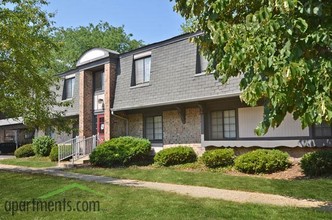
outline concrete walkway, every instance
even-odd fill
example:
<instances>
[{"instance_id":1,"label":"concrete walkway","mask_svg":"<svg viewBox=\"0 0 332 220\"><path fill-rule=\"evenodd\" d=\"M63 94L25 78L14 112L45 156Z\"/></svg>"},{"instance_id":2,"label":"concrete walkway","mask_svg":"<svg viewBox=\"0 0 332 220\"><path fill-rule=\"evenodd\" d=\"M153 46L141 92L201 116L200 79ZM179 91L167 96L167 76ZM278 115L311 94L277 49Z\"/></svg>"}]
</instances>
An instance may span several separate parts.
<instances>
[{"instance_id":1,"label":"concrete walkway","mask_svg":"<svg viewBox=\"0 0 332 220\"><path fill-rule=\"evenodd\" d=\"M31 168L0 164L0 170L15 172L23 172L49 175L74 179L85 181L102 183L105 184L111 184L123 186L147 188L168 192L171 192L192 197L199 198L221 199L222 200L243 203L249 203L264 204L282 206L286 206L312 208L321 208L325 210L332 210L332 205L326 202L298 199L277 195L252 192L248 192L232 190L219 189L207 187L184 185L143 181L124 179L119 179L108 177L90 175L66 172L61 168Z\"/></svg>"}]
</instances>

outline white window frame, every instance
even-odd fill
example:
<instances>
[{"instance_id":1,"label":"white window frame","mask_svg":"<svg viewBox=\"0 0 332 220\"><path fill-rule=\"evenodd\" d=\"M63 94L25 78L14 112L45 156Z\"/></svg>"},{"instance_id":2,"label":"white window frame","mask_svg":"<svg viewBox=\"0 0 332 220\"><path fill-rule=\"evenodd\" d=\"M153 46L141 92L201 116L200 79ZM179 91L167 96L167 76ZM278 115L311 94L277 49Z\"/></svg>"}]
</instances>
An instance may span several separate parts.
<instances>
[{"instance_id":1,"label":"white window frame","mask_svg":"<svg viewBox=\"0 0 332 220\"><path fill-rule=\"evenodd\" d=\"M230 109L228 110L222 110L212 111L210 114L211 119L210 120L210 135L212 140L234 139L238 138L237 137L237 113L235 109ZM227 117L225 113L230 114L231 110L232 111L234 112L234 116ZM218 114L218 112L221 116L222 117L213 118L213 114ZM213 126L217 126L217 130L215 131ZM233 120L235 121L231 122L231 118L235 118ZM230 135L233 131L235 135ZM234 125L234 129L230 129L233 127ZM215 121L215 120L219 120L220 121ZM217 122L216 123L216 124L213 123Z\"/></svg>"},{"instance_id":2,"label":"white window frame","mask_svg":"<svg viewBox=\"0 0 332 220\"><path fill-rule=\"evenodd\" d=\"M73 98L74 94L75 81L75 77L70 77L72 78L66 77L64 80L64 85L63 94L64 92L63 96L63 100L69 100ZM67 83L70 79L71 83L71 92L70 90L71 95L69 98L68 94Z\"/></svg>"}]
</instances>

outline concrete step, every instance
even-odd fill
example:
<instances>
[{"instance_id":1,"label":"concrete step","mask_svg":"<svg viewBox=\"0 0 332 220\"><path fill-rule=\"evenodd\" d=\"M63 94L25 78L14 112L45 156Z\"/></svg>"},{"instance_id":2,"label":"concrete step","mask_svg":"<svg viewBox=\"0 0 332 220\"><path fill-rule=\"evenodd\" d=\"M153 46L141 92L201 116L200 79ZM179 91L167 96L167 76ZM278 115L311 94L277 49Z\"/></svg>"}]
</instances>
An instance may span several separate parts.
<instances>
[{"instance_id":1,"label":"concrete step","mask_svg":"<svg viewBox=\"0 0 332 220\"><path fill-rule=\"evenodd\" d=\"M89 156L90 155L87 155L77 160L74 160L74 164L72 160L72 159L69 161L61 161L59 164L58 162L58 167L68 168L77 166L86 165L90 163Z\"/></svg>"}]
</instances>

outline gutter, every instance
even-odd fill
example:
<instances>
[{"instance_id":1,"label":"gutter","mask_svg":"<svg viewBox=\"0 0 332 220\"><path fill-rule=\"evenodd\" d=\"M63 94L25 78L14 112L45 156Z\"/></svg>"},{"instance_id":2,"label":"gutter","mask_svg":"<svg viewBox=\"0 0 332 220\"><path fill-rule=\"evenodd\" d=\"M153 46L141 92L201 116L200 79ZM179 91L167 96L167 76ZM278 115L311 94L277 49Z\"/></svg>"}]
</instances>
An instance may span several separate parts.
<instances>
[{"instance_id":1,"label":"gutter","mask_svg":"<svg viewBox=\"0 0 332 220\"><path fill-rule=\"evenodd\" d=\"M130 135L129 134L129 128L128 123L129 125L129 120L128 119L121 116L115 114L111 108L111 115L113 115L113 116L126 121L126 136Z\"/></svg>"}]
</instances>

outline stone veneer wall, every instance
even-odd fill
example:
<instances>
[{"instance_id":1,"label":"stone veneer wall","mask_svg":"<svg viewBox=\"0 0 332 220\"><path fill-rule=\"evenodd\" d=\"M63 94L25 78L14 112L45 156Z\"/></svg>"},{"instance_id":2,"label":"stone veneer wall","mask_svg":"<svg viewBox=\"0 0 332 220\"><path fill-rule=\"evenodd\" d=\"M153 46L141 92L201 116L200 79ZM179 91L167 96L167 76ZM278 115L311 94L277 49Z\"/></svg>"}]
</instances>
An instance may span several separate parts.
<instances>
[{"instance_id":1,"label":"stone veneer wall","mask_svg":"<svg viewBox=\"0 0 332 220\"><path fill-rule=\"evenodd\" d=\"M120 119L114 116L111 116L111 138L123 136L126 136L126 121L122 119Z\"/></svg>"},{"instance_id":2,"label":"stone veneer wall","mask_svg":"<svg viewBox=\"0 0 332 220\"><path fill-rule=\"evenodd\" d=\"M163 112L163 139L165 145L172 144L179 144L198 143L202 142L200 138L201 136L201 117L199 108L187 108L186 111L186 122L187 123L183 124L179 115L176 110L172 111L167 111Z\"/></svg>"},{"instance_id":3,"label":"stone veneer wall","mask_svg":"<svg viewBox=\"0 0 332 220\"><path fill-rule=\"evenodd\" d=\"M130 114L132 115L128 115L129 127L129 136L139 137L143 137L143 115L141 114Z\"/></svg>"},{"instance_id":4,"label":"stone veneer wall","mask_svg":"<svg viewBox=\"0 0 332 220\"><path fill-rule=\"evenodd\" d=\"M201 116L199 108L187 108L186 111L186 122L187 123L183 124L179 115L176 110L172 111L167 111L163 112L163 136L164 148L175 147L173 146L183 145L190 146L195 150L196 154L200 155L204 152L204 148L202 148L200 143L201 141Z\"/></svg>"}]
</instances>

